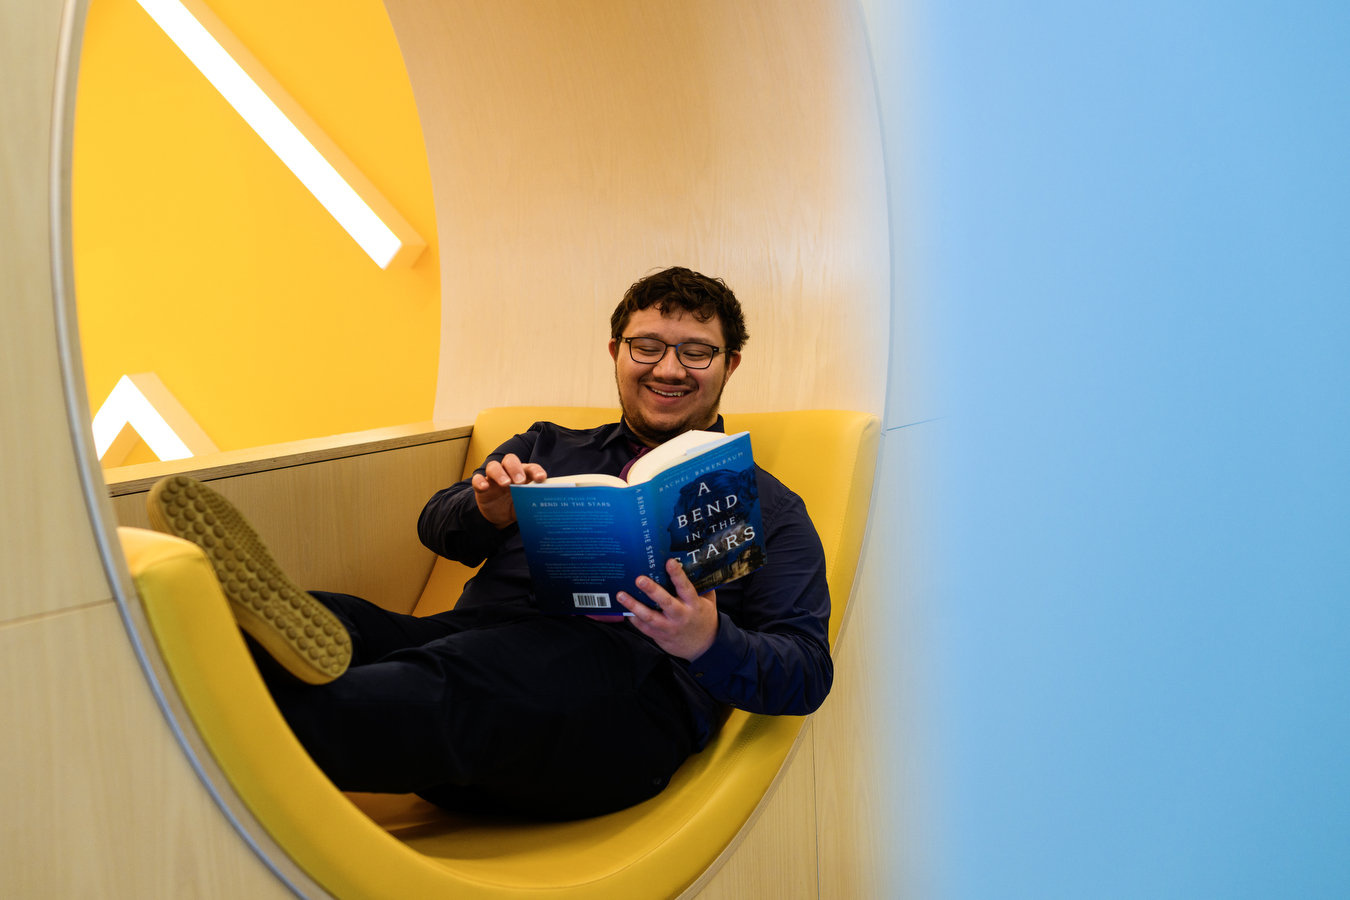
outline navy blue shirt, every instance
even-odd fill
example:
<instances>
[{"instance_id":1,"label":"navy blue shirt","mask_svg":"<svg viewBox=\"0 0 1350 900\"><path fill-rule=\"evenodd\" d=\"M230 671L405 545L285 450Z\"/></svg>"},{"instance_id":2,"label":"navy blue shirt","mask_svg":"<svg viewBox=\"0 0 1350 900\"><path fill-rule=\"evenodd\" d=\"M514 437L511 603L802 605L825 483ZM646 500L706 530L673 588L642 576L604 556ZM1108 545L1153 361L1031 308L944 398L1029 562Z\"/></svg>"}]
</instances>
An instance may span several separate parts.
<instances>
[{"instance_id":1,"label":"navy blue shirt","mask_svg":"<svg viewBox=\"0 0 1350 900\"><path fill-rule=\"evenodd\" d=\"M719 703L763 714L806 714L818 709L831 687L833 671L828 646L829 598L822 545L801 498L760 467L756 471L765 534L766 564L752 573L715 589L720 624L712 647L694 661L678 660L674 672L699 725L701 748L720 720ZM434 552L472 567L484 562L483 568L466 586L457 608L503 603L535 603L518 525L498 529L480 514L469 479L434 494L417 523L421 541ZM487 458L491 462L513 452L522 462L539 464L551 476L597 473L617 475L634 456L640 441L623 422L577 431L542 421L504 443ZM655 645L627 621L617 625ZM710 430L725 431L721 416Z\"/></svg>"}]
</instances>

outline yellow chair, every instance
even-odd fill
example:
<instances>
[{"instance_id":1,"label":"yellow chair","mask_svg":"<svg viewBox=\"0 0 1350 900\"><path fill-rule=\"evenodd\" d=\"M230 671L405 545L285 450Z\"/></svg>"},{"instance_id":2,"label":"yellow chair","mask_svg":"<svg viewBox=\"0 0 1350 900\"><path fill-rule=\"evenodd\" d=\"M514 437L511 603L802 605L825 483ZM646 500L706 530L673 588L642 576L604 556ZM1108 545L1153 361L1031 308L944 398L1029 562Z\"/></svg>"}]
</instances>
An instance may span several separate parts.
<instances>
[{"instance_id":1,"label":"yellow chair","mask_svg":"<svg viewBox=\"0 0 1350 900\"><path fill-rule=\"evenodd\" d=\"M500 900L529 898L643 900L677 897L708 868L748 821L783 766L805 719L732 713L719 735L680 769L663 794L628 810L579 822L538 823L458 816L421 808L401 798L357 797L370 816L337 790L309 758L282 719L253 664L207 560L194 545L165 535L124 527L120 537L149 622L177 688L206 745L241 798L281 847L316 881L341 900L406 897ZM824 542L833 604L830 637L837 636L852 584L866 520L879 432L878 419L867 414L835 411L727 415L727 431L749 430L757 461L803 497ZM580 428L615 420L617 411L567 408L510 408L484 411L475 424L465 468L470 472L501 441L540 419ZM467 576L440 560L417 611L444 608L455 583Z\"/></svg>"}]
</instances>

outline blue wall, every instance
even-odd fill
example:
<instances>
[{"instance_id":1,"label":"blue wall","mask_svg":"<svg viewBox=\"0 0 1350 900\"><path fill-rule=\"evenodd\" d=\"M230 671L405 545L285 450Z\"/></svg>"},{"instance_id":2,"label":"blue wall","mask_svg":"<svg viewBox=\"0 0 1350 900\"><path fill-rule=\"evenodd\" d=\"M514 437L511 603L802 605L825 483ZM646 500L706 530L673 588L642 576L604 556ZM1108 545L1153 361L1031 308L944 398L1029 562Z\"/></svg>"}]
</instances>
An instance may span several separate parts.
<instances>
[{"instance_id":1,"label":"blue wall","mask_svg":"<svg viewBox=\"0 0 1350 900\"><path fill-rule=\"evenodd\" d=\"M910 488L926 495L921 698L930 801L932 892L957 899L1350 898L1350 102L1350 3L1091 2L1010 4L935 0L907 8L866 0L886 138L896 255L896 349L886 427L924 433L924 463Z\"/></svg>"}]
</instances>

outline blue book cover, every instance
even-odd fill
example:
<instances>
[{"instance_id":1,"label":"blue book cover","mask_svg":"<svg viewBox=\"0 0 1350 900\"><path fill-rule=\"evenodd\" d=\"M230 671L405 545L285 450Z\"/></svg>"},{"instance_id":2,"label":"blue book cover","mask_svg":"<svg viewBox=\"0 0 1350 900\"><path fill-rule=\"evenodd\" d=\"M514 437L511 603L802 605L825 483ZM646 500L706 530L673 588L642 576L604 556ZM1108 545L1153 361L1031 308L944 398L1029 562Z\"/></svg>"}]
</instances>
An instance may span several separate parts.
<instances>
[{"instance_id":1,"label":"blue book cover","mask_svg":"<svg viewBox=\"0 0 1350 900\"><path fill-rule=\"evenodd\" d=\"M614 596L621 590L654 607L633 583L642 574L674 593L664 562L676 557L700 593L753 571L766 561L754 462L748 433L742 433L672 464L643 483L628 486L553 484L512 486L512 496L539 609L552 614L627 614Z\"/></svg>"}]
</instances>

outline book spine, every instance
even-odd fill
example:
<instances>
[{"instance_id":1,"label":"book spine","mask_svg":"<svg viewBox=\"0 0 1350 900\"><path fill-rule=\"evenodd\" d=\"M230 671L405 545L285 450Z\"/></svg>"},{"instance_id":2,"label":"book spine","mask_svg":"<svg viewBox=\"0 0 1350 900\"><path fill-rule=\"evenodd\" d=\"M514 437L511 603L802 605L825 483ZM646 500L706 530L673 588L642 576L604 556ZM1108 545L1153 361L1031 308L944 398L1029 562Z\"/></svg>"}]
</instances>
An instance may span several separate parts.
<instances>
[{"instance_id":1,"label":"book spine","mask_svg":"<svg viewBox=\"0 0 1350 900\"><path fill-rule=\"evenodd\" d=\"M637 530L641 536L642 562L645 574L655 582L665 585L670 581L664 570L664 559L657 541L656 524L656 504L651 481L636 486L635 498Z\"/></svg>"}]
</instances>

